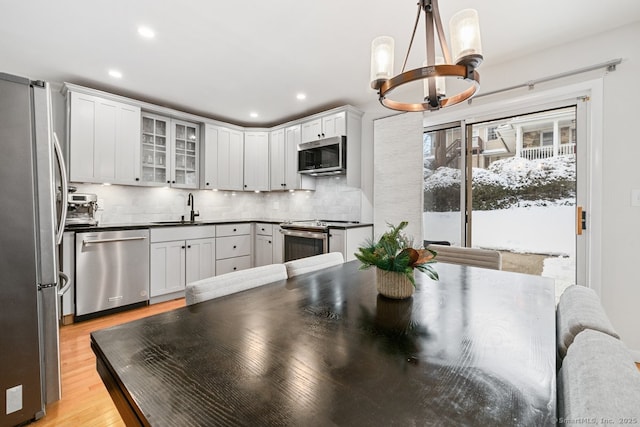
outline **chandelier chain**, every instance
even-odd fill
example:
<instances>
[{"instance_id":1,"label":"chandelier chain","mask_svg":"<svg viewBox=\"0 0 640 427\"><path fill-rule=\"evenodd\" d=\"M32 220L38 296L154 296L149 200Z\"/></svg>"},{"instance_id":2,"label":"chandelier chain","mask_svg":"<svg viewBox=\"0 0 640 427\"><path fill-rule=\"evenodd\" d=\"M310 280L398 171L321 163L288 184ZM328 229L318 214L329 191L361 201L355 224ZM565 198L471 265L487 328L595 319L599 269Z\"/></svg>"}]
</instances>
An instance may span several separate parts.
<instances>
[{"instance_id":1,"label":"chandelier chain","mask_svg":"<svg viewBox=\"0 0 640 427\"><path fill-rule=\"evenodd\" d=\"M422 9L422 6L420 2L418 4L418 9L416 18L412 34L407 52L407 53L404 60L401 73L403 73L404 72L412 46L414 40Z\"/></svg>"}]
</instances>

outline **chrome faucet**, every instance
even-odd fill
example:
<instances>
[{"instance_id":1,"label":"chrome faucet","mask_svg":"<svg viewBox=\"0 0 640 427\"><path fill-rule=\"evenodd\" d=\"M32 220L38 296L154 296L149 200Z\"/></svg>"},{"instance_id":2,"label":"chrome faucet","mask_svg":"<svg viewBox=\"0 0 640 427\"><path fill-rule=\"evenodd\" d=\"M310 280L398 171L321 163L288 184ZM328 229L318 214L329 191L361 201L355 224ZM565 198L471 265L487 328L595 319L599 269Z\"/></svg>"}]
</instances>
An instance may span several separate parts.
<instances>
[{"instance_id":1,"label":"chrome faucet","mask_svg":"<svg viewBox=\"0 0 640 427\"><path fill-rule=\"evenodd\" d=\"M188 194L187 202L187 206L191 206L190 217L190 222L194 222L195 221L195 217L200 215L199 212L194 210L194 197L192 193Z\"/></svg>"}]
</instances>

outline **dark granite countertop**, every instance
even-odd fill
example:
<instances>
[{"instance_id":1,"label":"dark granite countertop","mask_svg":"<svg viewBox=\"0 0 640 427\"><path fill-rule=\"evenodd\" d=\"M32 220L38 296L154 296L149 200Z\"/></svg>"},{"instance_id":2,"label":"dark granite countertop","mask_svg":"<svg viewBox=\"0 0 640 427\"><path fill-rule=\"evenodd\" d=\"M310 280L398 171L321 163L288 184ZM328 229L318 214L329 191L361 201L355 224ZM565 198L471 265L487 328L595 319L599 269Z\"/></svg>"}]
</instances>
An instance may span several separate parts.
<instances>
[{"instance_id":1,"label":"dark granite countertop","mask_svg":"<svg viewBox=\"0 0 640 427\"><path fill-rule=\"evenodd\" d=\"M201 220L193 222L170 221L171 220L142 223L103 224L99 224L94 226L86 225L66 225L65 231L85 232L98 231L115 231L163 227L186 226L217 225L236 223L258 223L279 224L286 221L282 219L232 219L210 220ZM347 223L343 225L333 225L329 228L340 229L346 229L372 226L374 224L368 223Z\"/></svg>"}]
</instances>

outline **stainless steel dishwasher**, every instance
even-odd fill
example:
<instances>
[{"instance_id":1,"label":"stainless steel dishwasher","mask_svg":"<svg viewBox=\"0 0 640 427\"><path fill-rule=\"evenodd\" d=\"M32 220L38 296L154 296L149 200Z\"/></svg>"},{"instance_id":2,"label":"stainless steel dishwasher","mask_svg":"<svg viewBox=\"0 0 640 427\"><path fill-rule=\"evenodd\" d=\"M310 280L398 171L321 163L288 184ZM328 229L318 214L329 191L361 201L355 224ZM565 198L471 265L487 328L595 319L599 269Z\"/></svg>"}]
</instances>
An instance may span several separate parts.
<instances>
[{"instance_id":1,"label":"stainless steel dishwasher","mask_svg":"<svg viewBox=\"0 0 640 427\"><path fill-rule=\"evenodd\" d=\"M99 312L148 301L149 285L149 232L147 228L140 230L131 230L76 233L75 307L76 319Z\"/></svg>"}]
</instances>

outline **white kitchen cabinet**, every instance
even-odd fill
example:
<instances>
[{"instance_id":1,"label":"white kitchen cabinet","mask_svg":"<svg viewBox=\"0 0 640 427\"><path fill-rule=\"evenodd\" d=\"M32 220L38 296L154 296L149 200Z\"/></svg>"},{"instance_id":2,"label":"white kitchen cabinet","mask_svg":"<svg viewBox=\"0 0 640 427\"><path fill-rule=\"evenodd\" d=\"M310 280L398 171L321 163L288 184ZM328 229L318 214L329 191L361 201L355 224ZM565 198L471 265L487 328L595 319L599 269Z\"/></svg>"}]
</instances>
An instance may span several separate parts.
<instances>
[{"instance_id":1,"label":"white kitchen cabinet","mask_svg":"<svg viewBox=\"0 0 640 427\"><path fill-rule=\"evenodd\" d=\"M142 151L142 181L145 183L162 185L167 184L171 177L171 172L169 172L171 167L170 142L170 131L171 127L169 118L148 113L143 113L142 118L141 143Z\"/></svg>"},{"instance_id":2,"label":"white kitchen cabinet","mask_svg":"<svg viewBox=\"0 0 640 427\"><path fill-rule=\"evenodd\" d=\"M199 125L190 122L175 120L172 121L172 143L171 147L172 159L172 169L171 186L188 189L198 189L199 139Z\"/></svg>"},{"instance_id":3,"label":"white kitchen cabinet","mask_svg":"<svg viewBox=\"0 0 640 427\"><path fill-rule=\"evenodd\" d=\"M215 276L215 269L216 255L215 257L216 242L215 238L206 238L204 239L192 239L186 241L186 283L187 283Z\"/></svg>"},{"instance_id":4,"label":"white kitchen cabinet","mask_svg":"<svg viewBox=\"0 0 640 427\"><path fill-rule=\"evenodd\" d=\"M70 181L75 182L106 183L134 185L140 183L140 147L139 143L141 111L139 107L77 92L69 92L69 163Z\"/></svg>"},{"instance_id":5,"label":"white kitchen cabinet","mask_svg":"<svg viewBox=\"0 0 640 427\"><path fill-rule=\"evenodd\" d=\"M216 255L215 226L200 226L152 228L150 232L150 298L150 302L154 303L183 296L185 287L187 283L215 275Z\"/></svg>"},{"instance_id":6,"label":"white kitchen cabinet","mask_svg":"<svg viewBox=\"0 0 640 427\"><path fill-rule=\"evenodd\" d=\"M145 112L142 116L142 130L141 137L143 181L150 184L167 185L178 188L193 189L198 188L199 125Z\"/></svg>"},{"instance_id":7,"label":"white kitchen cabinet","mask_svg":"<svg viewBox=\"0 0 640 427\"><path fill-rule=\"evenodd\" d=\"M228 128L207 124L205 127L204 148L203 146L204 157L203 166L204 170L203 175L204 184L201 188L208 189L233 190L239 191L243 190L244 176L244 137L243 132Z\"/></svg>"},{"instance_id":8,"label":"white kitchen cabinet","mask_svg":"<svg viewBox=\"0 0 640 427\"><path fill-rule=\"evenodd\" d=\"M216 274L218 275L240 270L250 268L252 264L251 259L251 223L231 223L217 226L216 251Z\"/></svg>"},{"instance_id":9,"label":"white kitchen cabinet","mask_svg":"<svg viewBox=\"0 0 640 427\"><path fill-rule=\"evenodd\" d=\"M184 240L149 244L150 246L150 296L153 303L154 297L184 291L186 282L186 277L185 273L186 265L186 249Z\"/></svg>"},{"instance_id":10,"label":"white kitchen cabinet","mask_svg":"<svg viewBox=\"0 0 640 427\"><path fill-rule=\"evenodd\" d=\"M269 180L269 136L268 132L244 132L244 190L249 191L270 191Z\"/></svg>"},{"instance_id":11,"label":"white kitchen cabinet","mask_svg":"<svg viewBox=\"0 0 640 427\"><path fill-rule=\"evenodd\" d=\"M337 136L346 135L346 113L344 111L328 114L302 123L301 128L301 142L307 142Z\"/></svg>"},{"instance_id":12,"label":"white kitchen cabinet","mask_svg":"<svg viewBox=\"0 0 640 427\"><path fill-rule=\"evenodd\" d=\"M270 160L271 176L271 190L315 190L315 178L308 175L298 174L298 146L301 136L301 125L294 125L271 132Z\"/></svg>"},{"instance_id":13,"label":"white kitchen cabinet","mask_svg":"<svg viewBox=\"0 0 640 427\"><path fill-rule=\"evenodd\" d=\"M354 255L358 250L358 248L364 245L367 241L372 239L373 235L373 226L365 226L359 227L342 229L330 228L329 233L329 252L339 252L343 254L345 262L357 259Z\"/></svg>"},{"instance_id":14,"label":"white kitchen cabinet","mask_svg":"<svg viewBox=\"0 0 640 427\"><path fill-rule=\"evenodd\" d=\"M285 190L286 181L285 137L285 129L278 129L270 133L270 148L269 152L270 170L270 190Z\"/></svg>"},{"instance_id":15,"label":"white kitchen cabinet","mask_svg":"<svg viewBox=\"0 0 640 427\"><path fill-rule=\"evenodd\" d=\"M272 234L273 242L273 263L284 263L284 237L279 226L273 226L273 236Z\"/></svg>"},{"instance_id":16,"label":"white kitchen cabinet","mask_svg":"<svg viewBox=\"0 0 640 427\"><path fill-rule=\"evenodd\" d=\"M273 253L274 249L273 240L273 225L265 223L256 223L255 228L255 245L254 243L255 250L254 265L255 267L273 264L274 255Z\"/></svg>"}]
</instances>

